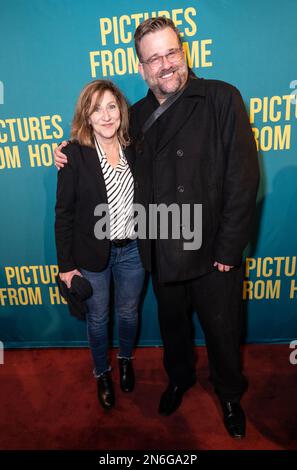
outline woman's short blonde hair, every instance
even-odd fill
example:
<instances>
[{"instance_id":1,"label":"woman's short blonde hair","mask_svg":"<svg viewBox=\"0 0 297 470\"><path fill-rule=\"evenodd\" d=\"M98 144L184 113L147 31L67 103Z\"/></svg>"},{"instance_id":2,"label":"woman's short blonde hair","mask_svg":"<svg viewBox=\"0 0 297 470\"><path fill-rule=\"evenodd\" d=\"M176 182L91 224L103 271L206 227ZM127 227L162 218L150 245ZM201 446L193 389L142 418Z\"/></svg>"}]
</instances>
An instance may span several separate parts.
<instances>
[{"instance_id":1,"label":"woman's short blonde hair","mask_svg":"<svg viewBox=\"0 0 297 470\"><path fill-rule=\"evenodd\" d=\"M78 141L79 144L94 147L93 129L89 123L89 118L93 111L100 101L105 91L109 91L114 95L120 111L121 123L118 132L118 138L120 143L123 147L127 147L130 143L129 134L129 123L128 106L125 98L121 91L109 80L95 80L84 87L79 96L76 106L71 128L71 139ZM97 98L92 109L91 108L92 99L95 93L97 93Z\"/></svg>"}]
</instances>

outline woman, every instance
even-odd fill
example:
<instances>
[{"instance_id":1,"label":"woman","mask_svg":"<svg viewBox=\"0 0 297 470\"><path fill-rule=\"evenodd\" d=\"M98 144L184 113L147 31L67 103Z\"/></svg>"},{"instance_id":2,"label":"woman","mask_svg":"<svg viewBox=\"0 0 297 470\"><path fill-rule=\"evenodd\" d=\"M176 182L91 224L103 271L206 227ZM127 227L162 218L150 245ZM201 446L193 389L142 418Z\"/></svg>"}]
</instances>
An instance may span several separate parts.
<instances>
[{"instance_id":1,"label":"woman","mask_svg":"<svg viewBox=\"0 0 297 470\"><path fill-rule=\"evenodd\" d=\"M133 390L135 381L132 363L132 352L137 329L137 308L143 284L144 274L135 239L133 215L133 177L124 151L128 146L128 109L124 96L112 82L104 80L96 80L85 87L79 96L71 129L72 142L63 149L68 158L68 164L58 172L58 178L55 227L57 254L60 276L69 288L73 275L82 275L92 284L93 294L87 301L88 311L86 319L89 343L94 363L94 375L97 380L98 399L105 409L113 408L115 401L111 373L111 368L108 358L108 327L111 277L114 282L114 308L119 321L119 364L121 389L127 393ZM109 232L103 236L94 230L98 217L94 215L95 207L108 207Z\"/></svg>"}]
</instances>

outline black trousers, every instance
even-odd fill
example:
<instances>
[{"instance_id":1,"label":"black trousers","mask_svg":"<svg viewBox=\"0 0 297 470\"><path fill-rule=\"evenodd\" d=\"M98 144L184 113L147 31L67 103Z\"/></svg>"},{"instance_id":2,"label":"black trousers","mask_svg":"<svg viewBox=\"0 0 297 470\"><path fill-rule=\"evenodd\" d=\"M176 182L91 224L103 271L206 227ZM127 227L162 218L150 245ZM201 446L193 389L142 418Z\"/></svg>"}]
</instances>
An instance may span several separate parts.
<instances>
[{"instance_id":1,"label":"black trousers","mask_svg":"<svg viewBox=\"0 0 297 470\"><path fill-rule=\"evenodd\" d=\"M243 266L223 273L216 270L198 278L188 281L173 283L159 283L156 271L152 275L154 289L158 304L158 312L161 335L164 346L164 365L170 380L176 384L182 386L187 385L195 374L195 362L192 342L190 308L197 312L201 326L204 332L209 361L210 377L216 392L221 399L228 401L239 401L246 388L247 384L241 370L240 341L243 324L242 293Z\"/></svg>"}]
</instances>

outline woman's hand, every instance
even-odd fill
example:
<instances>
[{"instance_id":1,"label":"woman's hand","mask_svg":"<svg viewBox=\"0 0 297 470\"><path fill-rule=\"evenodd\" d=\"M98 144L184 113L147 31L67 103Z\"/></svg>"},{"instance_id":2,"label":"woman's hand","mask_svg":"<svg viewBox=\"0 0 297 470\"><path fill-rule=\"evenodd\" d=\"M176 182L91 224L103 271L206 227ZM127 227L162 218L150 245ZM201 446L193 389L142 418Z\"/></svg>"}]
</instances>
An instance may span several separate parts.
<instances>
[{"instance_id":1,"label":"woman's hand","mask_svg":"<svg viewBox=\"0 0 297 470\"><path fill-rule=\"evenodd\" d=\"M60 279L64 282L65 282L68 288L72 287L71 286L71 282L74 275L77 275L82 277L82 274L76 269L71 271L63 273L59 273Z\"/></svg>"},{"instance_id":2,"label":"woman's hand","mask_svg":"<svg viewBox=\"0 0 297 470\"><path fill-rule=\"evenodd\" d=\"M64 167L64 164L67 164L67 156L63 153L62 152L63 147L67 146L69 142L65 140L59 146L55 148L54 153L54 160L56 168L59 170L59 169Z\"/></svg>"}]
</instances>

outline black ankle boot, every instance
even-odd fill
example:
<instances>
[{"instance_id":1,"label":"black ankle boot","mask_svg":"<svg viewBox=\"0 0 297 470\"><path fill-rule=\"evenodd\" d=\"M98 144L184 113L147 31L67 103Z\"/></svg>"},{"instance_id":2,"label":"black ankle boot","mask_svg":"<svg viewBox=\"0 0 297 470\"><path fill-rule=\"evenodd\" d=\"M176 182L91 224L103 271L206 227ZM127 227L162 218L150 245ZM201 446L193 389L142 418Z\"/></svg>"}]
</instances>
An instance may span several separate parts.
<instances>
[{"instance_id":1,"label":"black ankle boot","mask_svg":"<svg viewBox=\"0 0 297 470\"><path fill-rule=\"evenodd\" d=\"M223 412L224 418L224 425L230 436L236 439L241 439L245 437L246 425L246 420L244 412L242 408L238 402L230 402L221 400L221 404Z\"/></svg>"},{"instance_id":2,"label":"black ankle boot","mask_svg":"<svg viewBox=\"0 0 297 470\"><path fill-rule=\"evenodd\" d=\"M175 412L178 409L182 402L183 396L186 392L190 388L195 385L196 381L196 376L194 373L187 383L182 386L178 386L171 381L168 386L162 395L160 401L158 411L162 416L168 416Z\"/></svg>"},{"instance_id":3,"label":"black ankle boot","mask_svg":"<svg viewBox=\"0 0 297 470\"><path fill-rule=\"evenodd\" d=\"M112 380L110 371L108 371L100 375L97 379L97 392L99 401L103 408L107 409L111 409L114 405L115 403L115 399Z\"/></svg>"},{"instance_id":4,"label":"black ankle boot","mask_svg":"<svg viewBox=\"0 0 297 470\"><path fill-rule=\"evenodd\" d=\"M134 388L135 384L135 376L132 361L132 359L120 358L119 361L120 382L121 390L124 392L132 392Z\"/></svg>"}]
</instances>

